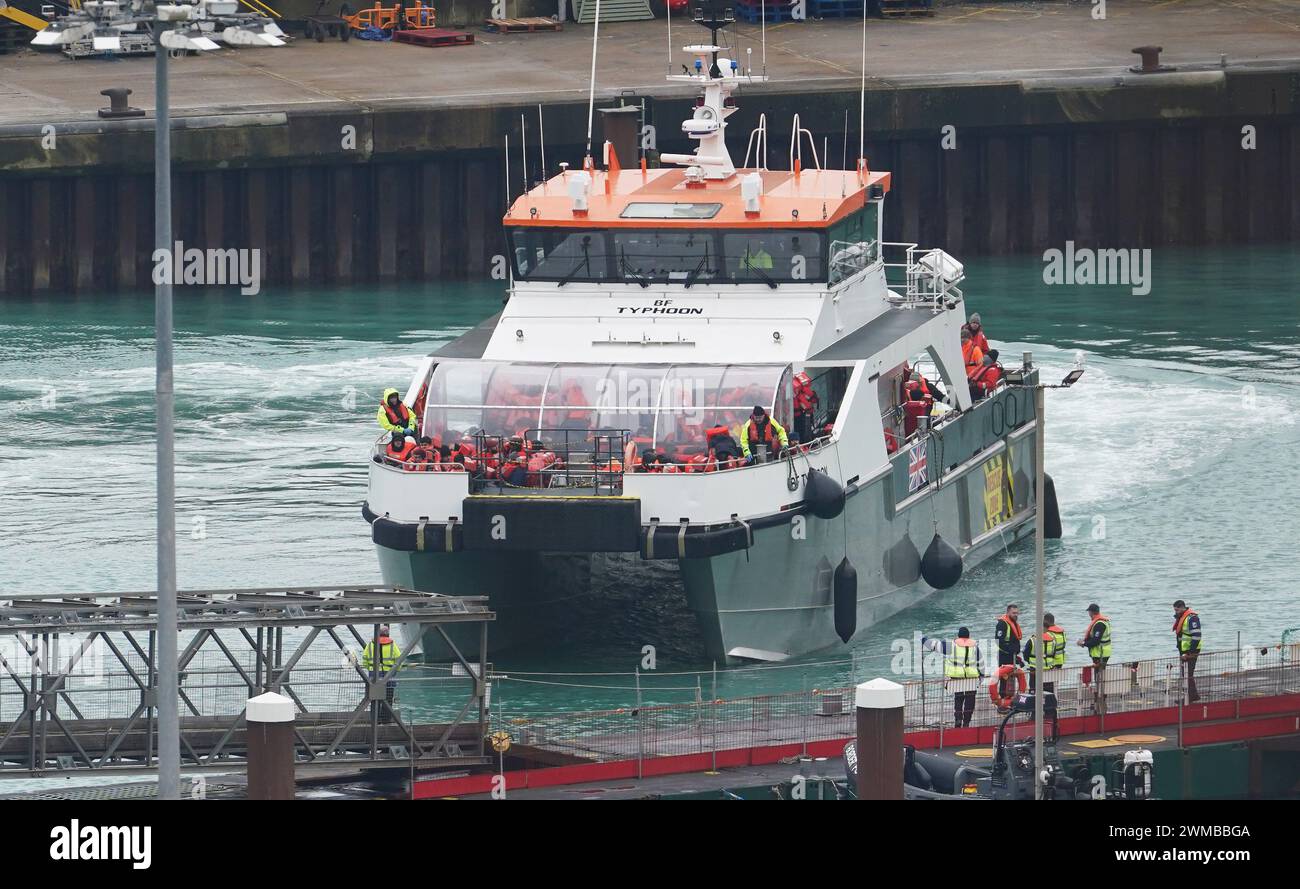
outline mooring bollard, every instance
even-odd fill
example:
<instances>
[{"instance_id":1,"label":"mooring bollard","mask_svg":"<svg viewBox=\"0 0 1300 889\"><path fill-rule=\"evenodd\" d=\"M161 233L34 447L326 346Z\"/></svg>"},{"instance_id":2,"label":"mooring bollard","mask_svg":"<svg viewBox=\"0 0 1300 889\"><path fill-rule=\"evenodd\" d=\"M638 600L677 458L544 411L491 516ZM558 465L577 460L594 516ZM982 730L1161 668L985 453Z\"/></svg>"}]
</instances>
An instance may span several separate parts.
<instances>
[{"instance_id":1,"label":"mooring bollard","mask_svg":"<svg viewBox=\"0 0 1300 889\"><path fill-rule=\"evenodd\" d=\"M904 744L904 687L882 677L857 685L855 698L856 710L857 794L859 800L903 800Z\"/></svg>"},{"instance_id":2,"label":"mooring bollard","mask_svg":"<svg viewBox=\"0 0 1300 889\"><path fill-rule=\"evenodd\" d=\"M295 798L294 729L294 705L291 699L273 692L268 692L248 700L246 708L248 762L248 798L252 800L291 800Z\"/></svg>"}]
</instances>

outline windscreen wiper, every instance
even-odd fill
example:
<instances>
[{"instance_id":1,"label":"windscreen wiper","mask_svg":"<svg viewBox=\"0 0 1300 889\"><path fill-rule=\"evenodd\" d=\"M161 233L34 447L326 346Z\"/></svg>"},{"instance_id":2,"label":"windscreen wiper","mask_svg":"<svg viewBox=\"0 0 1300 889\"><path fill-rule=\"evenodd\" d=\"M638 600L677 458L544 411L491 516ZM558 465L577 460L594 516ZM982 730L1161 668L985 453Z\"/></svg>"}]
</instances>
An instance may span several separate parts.
<instances>
[{"instance_id":1,"label":"windscreen wiper","mask_svg":"<svg viewBox=\"0 0 1300 889\"><path fill-rule=\"evenodd\" d=\"M750 257L746 255L744 261L746 269L756 272L765 283L772 289L777 289L777 284L771 277L760 268L753 264Z\"/></svg>"},{"instance_id":2,"label":"windscreen wiper","mask_svg":"<svg viewBox=\"0 0 1300 889\"><path fill-rule=\"evenodd\" d=\"M706 252L694 269L689 273L685 282L685 288L690 288L701 273L707 261L708 257Z\"/></svg>"},{"instance_id":3,"label":"windscreen wiper","mask_svg":"<svg viewBox=\"0 0 1300 889\"><path fill-rule=\"evenodd\" d=\"M648 279L630 270L624 252L620 249L620 270L625 277L629 277L636 281L639 285L643 289L648 287L650 283Z\"/></svg>"},{"instance_id":4,"label":"windscreen wiper","mask_svg":"<svg viewBox=\"0 0 1300 889\"><path fill-rule=\"evenodd\" d=\"M579 271L585 268L590 272L590 258L587 244L583 244L583 262L575 266L575 268L561 278L556 286L563 286L575 277Z\"/></svg>"}]
</instances>

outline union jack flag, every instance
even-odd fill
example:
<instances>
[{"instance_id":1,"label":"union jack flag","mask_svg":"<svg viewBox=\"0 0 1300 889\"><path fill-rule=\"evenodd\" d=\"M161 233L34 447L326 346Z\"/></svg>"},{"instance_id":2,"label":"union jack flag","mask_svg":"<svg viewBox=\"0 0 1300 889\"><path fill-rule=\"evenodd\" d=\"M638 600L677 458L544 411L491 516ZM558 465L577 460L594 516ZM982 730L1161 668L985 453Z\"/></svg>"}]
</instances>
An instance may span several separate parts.
<instances>
[{"instance_id":1,"label":"union jack flag","mask_svg":"<svg viewBox=\"0 0 1300 889\"><path fill-rule=\"evenodd\" d=\"M908 467L909 481L909 493L914 492L927 484L927 471L926 442L922 441L912 446L909 450L909 463Z\"/></svg>"}]
</instances>

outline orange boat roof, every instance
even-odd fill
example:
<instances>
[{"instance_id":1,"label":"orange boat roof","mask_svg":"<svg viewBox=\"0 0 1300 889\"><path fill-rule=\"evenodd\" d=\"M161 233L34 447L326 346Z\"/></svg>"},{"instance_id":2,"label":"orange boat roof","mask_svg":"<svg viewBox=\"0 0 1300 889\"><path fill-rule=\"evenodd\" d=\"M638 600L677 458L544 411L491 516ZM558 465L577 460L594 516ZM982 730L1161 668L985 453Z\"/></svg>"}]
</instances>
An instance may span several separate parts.
<instances>
[{"instance_id":1,"label":"orange boat roof","mask_svg":"<svg viewBox=\"0 0 1300 889\"><path fill-rule=\"evenodd\" d=\"M578 171L565 172L528 191L514 202L503 221L505 225L518 226L599 228L823 228L834 224L865 205L868 186L880 184L887 193L890 187L891 173L831 170L777 171L739 170L726 180L705 180L702 187L688 187L685 168L593 170L586 215L574 214L567 183ZM632 203L721 204L719 211L710 218L622 218L623 211ZM741 179L750 172L760 172L763 184L759 215L747 217L741 193Z\"/></svg>"}]
</instances>

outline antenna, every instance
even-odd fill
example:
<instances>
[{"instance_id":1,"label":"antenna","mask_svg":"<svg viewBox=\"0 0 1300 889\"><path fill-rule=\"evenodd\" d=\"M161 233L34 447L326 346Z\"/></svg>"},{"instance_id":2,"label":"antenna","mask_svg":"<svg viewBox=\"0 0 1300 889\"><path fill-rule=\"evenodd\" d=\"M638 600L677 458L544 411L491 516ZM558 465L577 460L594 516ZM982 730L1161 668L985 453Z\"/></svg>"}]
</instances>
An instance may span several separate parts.
<instances>
[{"instance_id":1,"label":"antenna","mask_svg":"<svg viewBox=\"0 0 1300 889\"><path fill-rule=\"evenodd\" d=\"M527 195L529 188L529 180L527 156L526 122L525 116L521 111L520 117L521 123L521 143L522 165L523 194Z\"/></svg>"},{"instance_id":2,"label":"antenna","mask_svg":"<svg viewBox=\"0 0 1300 889\"><path fill-rule=\"evenodd\" d=\"M511 197L510 174L509 149L509 138L508 133L505 136L505 174L506 212L508 216L510 211L512 202Z\"/></svg>"},{"instance_id":3,"label":"antenna","mask_svg":"<svg viewBox=\"0 0 1300 889\"><path fill-rule=\"evenodd\" d=\"M544 137L544 126L542 112L542 105L538 102L539 138L539 145L541 156L542 175L541 176L542 181L545 182L547 175L547 170L545 158Z\"/></svg>"},{"instance_id":4,"label":"antenna","mask_svg":"<svg viewBox=\"0 0 1300 889\"><path fill-rule=\"evenodd\" d=\"M766 39L765 35L766 13L766 9L765 0L762 0L761 7L761 37L762 73L766 77ZM864 10L865 8L865 0L864 1Z\"/></svg>"},{"instance_id":5,"label":"antenna","mask_svg":"<svg viewBox=\"0 0 1300 889\"><path fill-rule=\"evenodd\" d=\"M666 0L665 4L667 23L668 51L666 62L667 73L670 77L672 73L672 56L673 50L672 35L671 12L672 0Z\"/></svg>"},{"instance_id":6,"label":"antenna","mask_svg":"<svg viewBox=\"0 0 1300 889\"><path fill-rule=\"evenodd\" d=\"M592 157L592 136L594 109L595 74L598 44L599 21L601 0L596 0L590 79L590 86L586 144L586 161L590 162Z\"/></svg>"},{"instance_id":7,"label":"antenna","mask_svg":"<svg viewBox=\"0 0 1300 889\"><path fill-rule=\"evenodd\" d=\"M841 169L847 170L847 143L849 126L848 116L849 112L847 107L844 114L844 130L842 152L842 162Z\"/></svg>"},{"instance_id":8,"label":"antenna","mask_svg":"<svg viewBox=\"0 0 1300 889\"><path fill-rule=\"evenodd\" d=\"M863 0L863 21L861 51L861 65L860 108L860 135L859 156L857 165L860 171L865 151L865 72L866 50L866 29L867 1Z\"/></svg>"}]
</instances>

